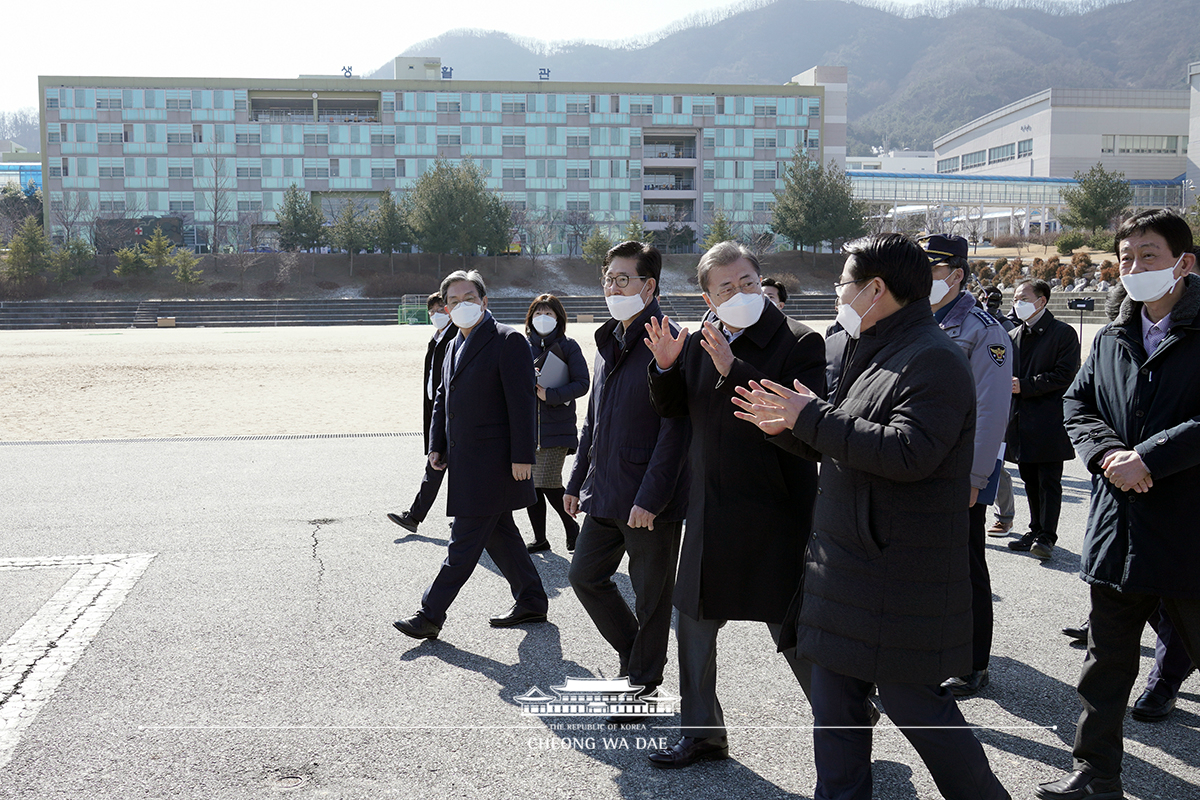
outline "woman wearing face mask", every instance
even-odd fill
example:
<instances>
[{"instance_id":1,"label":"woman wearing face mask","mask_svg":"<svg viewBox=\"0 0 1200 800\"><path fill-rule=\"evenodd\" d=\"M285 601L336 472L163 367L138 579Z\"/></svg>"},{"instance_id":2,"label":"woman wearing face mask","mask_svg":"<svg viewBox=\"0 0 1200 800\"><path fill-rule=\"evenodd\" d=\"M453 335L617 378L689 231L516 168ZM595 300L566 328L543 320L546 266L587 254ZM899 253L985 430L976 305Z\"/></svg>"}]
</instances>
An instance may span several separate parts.
<instances>
[{"instance_id":1,"label":"woman wearing face mask","mask_svg":"<svg viewBox=\"0 0 1200 800\"><path fill-rule=\"evenodd\" d=\"M553 295L543 294L533 300L527 313L525 329L539 376L537 388L538 438L533 477L537 501L528 511L534 534L534 542L528 545L529 553L551 549L546 534L546 501L557 512L565 527L567 550L574 551L579 525L564 511L562 470L566 455L574 452L578 444L575 400L587 393L590 383L588 368L580 346L573 340L565 336L566 312L560 300ZM556 386L544 386L540 370L552 356L567 366L566 382Z\"/></svg>"}]
</instances>

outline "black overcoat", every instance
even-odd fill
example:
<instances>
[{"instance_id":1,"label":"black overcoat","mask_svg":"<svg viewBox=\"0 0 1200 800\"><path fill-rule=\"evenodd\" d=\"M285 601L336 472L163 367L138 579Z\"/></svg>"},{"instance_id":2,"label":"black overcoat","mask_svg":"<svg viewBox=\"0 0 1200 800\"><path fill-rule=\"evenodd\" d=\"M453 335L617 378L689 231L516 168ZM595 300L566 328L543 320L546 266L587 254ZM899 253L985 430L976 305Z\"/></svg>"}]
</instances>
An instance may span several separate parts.
<instances>
[{"instance_id":1,"label":"black overcoat","mask_svg":"<svg viewBox=\"0 0 1200 800\"><path fill-rule=\"evenodd\" d=\"M797 450L821 454L820 480L796 633L797 654L838 673L873 682L885 681L929 685L971 671L972 628L968 546L968 512L974 444L975 397L970 367L960 348L938 326L926 298L909 304L866 330L856 343L846 338L845 366L833 398L812 401L802 410L792 432L775 438L795 441Z\"/></svg>"},{"instance_id":2,"label":"black overcoat","mask_svg":"<svg viewBox=\"0 0 1200 800\"><path fill-rule=\"evenodd\" d=\"M1090 355L1065 396L1066 426L1079 456L1092 474L1092 493L1087 530L1081 556L1082 579L1128 592L1184 598L1200 598L1196 569L1200 562L1200 538L1196 531L1196 506L1192 499L1200 480L1200 276L1187 275L1183 294L1172 311L1168 333L1151 356L1145 354L1141 323L1142 304L1126 298L1116 320L1096 334ZM1154 486L1146 493L1122 492L1105 478L1099 464L1105 452L1113 448L1136 450L1150 471Z\"/></svg>"},{"instance_id":3,"label":"black overcoat","mask_svg":"<svg viewBox=\"0 0 1200 800\"><path fill-rule=\"evenodd\" d=\"M535 366L540 366L550 352L557 350L566 363L568 370L568 382L562 386L546 389L546 400L537 399L538 430L538 446L542 448L565 447L573 451L578 445L576 399L587 393L590 383L587 363L578 342L554 332L545 338L534 332L527 334Z\"/></svg>"},{"instance_id":4,"label":"black overcoat","mask_svg":"<svg viewBox=\"0 0 1200 800\"><path fill-rule=\"evenodd\" d=\"M674 606L693 618L756 620L781 624L800 580L804 547L808 538L816 487L816 464L775 446L756 426L734 417L734 388L765 377L791 387L794 378L818 394L824 394L824 346L820 335L767 302L759 321L744 331L731 345L735 359L729 375L723 379L700 344L701 332L690 333L680 356L669 371L659 374L653 360L649 365L651 403L663 417L689 416L693 427L690 451L691 485L685 531L674 595Z\"/></svg>"},{"instance_id":5,"label":"black overcoat","mask_svg":"<svg viewBox=\"0 0 1200 800\"><path fill-rule=\"evenodd\" d=\"M470 333L455 366L454 349L459 345L457 336L446 351L442 383L435 400L430 449L445 456L448 471L447 514L451 516L488 516L532 505L537 500L531 479L515 481L512 476L512 463L534 464L535 455L536 398L532 358L525 336L511 327L496 323L489 312Z\"/></svg>"},{"instance_id":6,"label":"black overcoat","mask_svg":"<svg viewBox=\"0 0 1200 800\"><path fill-rule=\"evenodd\" d=\"M1071 326L1056 319L1047 309L1030 330L1024 323L1008 333L1015 345L1014 362L1015 375L1020 381L1020 393L1013 395L1012 414L1007 431L1005 460L1015 463L1040 463L1072 460L1075 454L1063 424L1063 396L1077 373L1080 363L1079 339Z\"/></svg>"},{"instance_id":7,"label":"black overcoat","mask_svg":"<svg viewBox=\"0 0 1200 800\"><path fill-rule=\"evenodd\" d=\"M422 384L423 408L423 436L425 451L428 454L430 440L429 433L432 420L434 403L442 378L442 366L446 349L457 334L458 330L451 322L440 334L431 338L428 344L424 362L424 370ZM433 398L427 390L432 375Z\"/></svg>"}]
</instances>

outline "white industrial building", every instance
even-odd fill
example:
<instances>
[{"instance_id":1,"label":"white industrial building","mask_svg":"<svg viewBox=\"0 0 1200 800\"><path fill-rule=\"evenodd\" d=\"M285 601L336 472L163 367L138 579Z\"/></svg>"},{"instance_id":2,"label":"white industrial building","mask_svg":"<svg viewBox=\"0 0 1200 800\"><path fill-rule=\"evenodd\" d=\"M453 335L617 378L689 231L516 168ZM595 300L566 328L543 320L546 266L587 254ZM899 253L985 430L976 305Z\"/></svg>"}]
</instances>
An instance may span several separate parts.
<instances>
[{"instance_id":1,"label":"white industrial building","mask_svg":"<svg viewBox=\"0 0 1200 800\"><path fill-rule=\"evenodd\" d=\"M1124 173L1127 180L1177 179L1187 171L1189 131L1189 112L1196 89L1196 65L1192 65L1193 89L1170 90L1098 89L1047 89L989 113L934 140L938 174L989 175L1068 178L1101 162L1106 170Z\"/></svg>"}]
</instances>

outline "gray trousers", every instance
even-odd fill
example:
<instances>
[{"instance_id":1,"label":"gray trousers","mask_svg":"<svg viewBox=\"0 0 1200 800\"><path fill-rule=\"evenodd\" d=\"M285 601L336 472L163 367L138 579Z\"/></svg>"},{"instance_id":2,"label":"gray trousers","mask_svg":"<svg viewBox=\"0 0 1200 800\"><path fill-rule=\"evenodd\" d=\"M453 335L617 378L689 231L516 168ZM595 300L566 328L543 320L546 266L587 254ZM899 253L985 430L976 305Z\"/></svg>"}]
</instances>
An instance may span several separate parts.
<instances>
[{"instance_id":1,"label":"gray trousers","mask_svg":"<svg viewBox=\"0 0 1200 800\"><path fill-rule=\"evenodd\" d=\"M680 611L677 630L679 653L681 708L681 735L700 739L726 735L722 710L716 692L716 674L717 634L727 620L696 620ZM797 679L806 697L810 695L812 664L796 657L794 648L788 648L783 655ZM773 641L777 644L783 627L779 624L766 623Z\"/></svg>"},{"instance_id":2,"label":"gray trousers","mask_svg":"<svg viewBox=\"0 0 1200 800\"><path fill-rule=\"evenodd\" d=\"M998 521L1011 524L1015 514L1015 506L1012 479L1011 475L1006 468L1002 468L999 477L997 494L994 506L995 510L995 516Z\"/></svg>"},{"instance_id":3,"label":"gray trousers","mask_svg":"<svg viewBox=\"0 0 1200 800\"><path fill-rule=\"evenodd\" d=\"M662 683L666 660L672 610L671 601L680 546L682 521L656 521L654 530L631 528L621 520L598 518L587 515L580 530L568 576L576 595L601 634L618 654L621 676L628 676L631 684L655 688ZM627 552L629 556L629 575L635 597L635 609L631 609L612 579Z\"/></svg>"}]
</instances>

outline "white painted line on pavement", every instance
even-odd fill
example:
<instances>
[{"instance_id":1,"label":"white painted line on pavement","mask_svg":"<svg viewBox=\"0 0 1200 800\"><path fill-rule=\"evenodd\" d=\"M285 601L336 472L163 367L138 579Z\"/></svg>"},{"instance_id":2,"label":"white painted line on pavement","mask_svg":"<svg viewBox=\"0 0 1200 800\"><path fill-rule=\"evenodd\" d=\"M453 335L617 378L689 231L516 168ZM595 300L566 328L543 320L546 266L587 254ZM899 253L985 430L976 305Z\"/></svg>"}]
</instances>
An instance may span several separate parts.
<instances>
[{"instance_id":1,"label":"white painted line on pavement","mask_svg":"<svg viewBox=\"0 0 1200 800\"><path fill-rule=\"evenodd\" d=\"M24 731L32 722L43 705L49 701L67 673L78 660L104 624L120 605L157 554L99 554L78 556L0 559L0 572L7 571L77 567L77 571L0 649L0 769L7 765Z\"/></svg>"}]
</instances>

